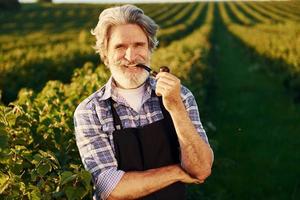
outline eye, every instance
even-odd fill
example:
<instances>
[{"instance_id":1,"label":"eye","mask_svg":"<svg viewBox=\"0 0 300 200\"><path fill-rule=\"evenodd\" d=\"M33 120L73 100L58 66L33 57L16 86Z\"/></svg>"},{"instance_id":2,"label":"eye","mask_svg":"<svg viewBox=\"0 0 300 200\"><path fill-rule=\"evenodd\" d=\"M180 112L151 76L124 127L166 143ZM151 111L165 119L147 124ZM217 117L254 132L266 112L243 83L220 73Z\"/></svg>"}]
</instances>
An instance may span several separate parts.
<instances>
[{"instance_id":1,"label":"eye","mask_svg":"<svg viewBox=\"0 0 300 200\"><path fill-rule=\"evenodd\" d=\"M123 49L124 47L124 45L120 44L118 45L117 46L116 44L115 49L120 50L118 49Z\"/></svg>"},{"instance_id":2,"label":"eye","mask_svg":"<svg viewBox=\"0 0 300 200\"><path fill-rule=\"evenodd\" d=\"M142 42L139 42L134 45L137 47L145 47L146 44Z\"/></svg>"}]
</instances>

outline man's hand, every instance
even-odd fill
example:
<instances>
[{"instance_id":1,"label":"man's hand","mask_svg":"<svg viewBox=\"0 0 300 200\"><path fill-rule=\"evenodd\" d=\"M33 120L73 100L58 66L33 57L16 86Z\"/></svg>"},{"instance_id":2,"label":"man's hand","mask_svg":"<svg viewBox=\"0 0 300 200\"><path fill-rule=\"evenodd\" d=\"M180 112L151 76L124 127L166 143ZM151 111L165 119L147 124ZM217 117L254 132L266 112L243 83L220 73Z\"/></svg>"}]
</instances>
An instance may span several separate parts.
<instances>
[{"instance_id":1,"label":"man's hand","mask_svg":"<svg viewBox=\"0 0 300 200\"><path fill-rule=\"evenodd\" d=\"M171 165L162 167L154 169L150 169L145 171L138 171L126 172L120 181L115 188L111 193L108 200L133 199L137 199L152 193L172 184L176 182L180 181L184 183L192 183L199 184L203 182L203 181L194 178L189 175L181 168L180 164Z\"/></svg>"},{"instance_id":2,"label":"man's hand","mask_svg":"<svg viewBox=\"0 0 300 200\"><path fill-rule=\"evenodd\" d=\"M156 93L158 96L162 96L163 100L164 107L170 112L178 107L178 105L183 104L180 94L181 94L181 86L180 79L170 73L166 72L159 72L156 76L157 81L156 88Z\"/></svg>"},{"instance_id":3,"label":"man's hand","mask_svg":"<svg viewBox=\"0 0 300 200\"><path fill-rule=\"evenodd\" d=\"M186 172L184 171L180 165L178 165L179 173L179 181L184 182L182 183L193 184L200 184L204 182L204 180L200 180L191 176Z\"/></svg>"}]
</instances>

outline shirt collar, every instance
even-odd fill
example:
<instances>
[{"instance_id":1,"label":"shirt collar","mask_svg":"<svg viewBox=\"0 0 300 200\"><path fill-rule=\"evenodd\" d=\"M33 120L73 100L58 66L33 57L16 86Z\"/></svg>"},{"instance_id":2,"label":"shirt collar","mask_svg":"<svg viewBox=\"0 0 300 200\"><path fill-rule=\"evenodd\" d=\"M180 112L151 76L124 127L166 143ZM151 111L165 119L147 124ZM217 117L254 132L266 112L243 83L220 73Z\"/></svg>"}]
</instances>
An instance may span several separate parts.
<instances>
[{"instance_id":1,"label":"shirt collar","mask_svg":"<svg viewBox=\"0 0 300 200\"><path fill-rule=\"evenodd\" d=\"M98 96L101 98L98 100L106 100L110 98L111 98L115 101L118 101L118 95L115 89L116 88L116 84L111 76L107 82L104 87L104 91L103 93L99 93ZM143 102L144 102L150 98L153 90L155 91L156 85L156 79L150 76L146 79L145 83L145 87L146 87L145 93L143 97Z\"/></svg>"}]
</instances>

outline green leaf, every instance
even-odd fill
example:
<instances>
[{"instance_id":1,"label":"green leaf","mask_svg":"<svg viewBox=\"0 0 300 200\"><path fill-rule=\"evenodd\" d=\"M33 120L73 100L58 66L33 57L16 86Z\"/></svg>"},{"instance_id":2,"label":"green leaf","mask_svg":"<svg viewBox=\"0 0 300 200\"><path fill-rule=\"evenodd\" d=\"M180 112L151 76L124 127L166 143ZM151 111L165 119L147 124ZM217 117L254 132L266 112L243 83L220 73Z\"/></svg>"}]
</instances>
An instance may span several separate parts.
<instances>
[{"instance_id":1,"label":"green leaf","mask_svg":"<svg viewBox=\"0 0 300 200\"><path fill-rule=\"evenodd\" d=\"M24 194L26 191L26 186L24 182L19 182L19 185L18 183L20 191L22 191Z\"/></svg>"},{"instance_id":2,"label":"green leaf","mask_svg":"<svg viewBox=\"0 0 300 200\"><path fill-rule=\"evenodd\" d=\"M6 165L8 165L10 163L11 159L11 153L9 149L4 149L6 150L1 150L0 155L0 163Z\"/></svg>"},{"instance_id":3,"label":"green leaf","mask_svg":"<svg viewBox=\"0 0 300 200\"><path fill-rule=\"evenodd\" d=\"M8 134L4 128L0 127L0 150L7 148L8 148L9 144L8 146L8 141L9 139Z\"/></svg>"},{"instance_id":4,"label":"green leaf","mask_svg":"<svg viewBox=\"0 0 300 200\"><path fill-rule=\"evenodd\" d=\"M56 143L59 144L61 143L61 136L62 132L59 128L55 127L54 129L53 127L54 134L54 138Z\"/></svg>"},{"instance_id":5,"label":"green leaf","mask_svg":"<svg viewBox=\"0 0 300 200\"><path fill-rule=\"evenodd\" d=\"M48 118L45 118L39 123L44 125L47 126L48 126L52 123L50 118L46 117Z\"/></svg>"},{"instance_id":6,"label":"green leaf","mask_svg":"<svg viewBox=\"0 0 300 200\"><path fill-rule=\"evenodd\" d=\"M27 161L32 162L33 159L33 155L31 150L26 150L22 152L21 154L22 158L23 156Z\"/></svg>"},{"instance_id":7,"label":"green leaf","mask_svg":"<svg viewBox=\"0 0 300 200\"><path fill-rule=\"evenodd\" d=\"M14 125L17 117L11 110L10 112L6 113L5 116L6 119L10 127Z\"/></svg>"},{"instance_id":8,"label":"green leaf","mask_svg":"<svg viewBox=\"0 0 300 200\"><path fill-rule=\"evenodd\" d=\"M36 181L38 176L37 172L36 171L32 171L30 174L31 178L31 181Z\"/></svg>"},{"instance_id":9,"label":"green leaf","mask_svg":"<svg viewBox=\"0 0 300 200\"><path fill-rule=\"evenodd\" d=\"M21 159L21 163L17 164L15 163L11 166L10 167L11 172L12 172L16 175L21 175L21 174L23 170L24 164L23 166L23 162Z\"/></svg>"},{"instance_id":10,"label":"green leaf","mask_svg":"<svg viewBox=\"0 0 300 200\"><path fill-rule=\"evenodd\" d=\"M83 198L87 193L87 191L81 187L77 187L67 186L65 190L65 192L67 196L68 199L71 200L78 200Z\"/></svg>"},{"instance_id":11,"label":"green leaf","mask_svg":"<svg viewBox=\"0 0 300 200\"><path fill-rule=\"evenodd\" d=\"M27 116L23 115L22 115L18 117L17 116L16 122L16 126L19 126L25 128L30 128L32 126L32 122L31 121Z\"/></svg>"},{"instance_id":12,"label":"green leaf","mask_svg":"<svg viewBox=\"0 0 300 200\"><path fill-rule=\"evenodd\" d=\"M31 160L32 164L34 164L36 167L41 161L42 159L43 161L43 157L39 154L35 154L32 161Z\"/></svg>"},{"instance_id":13,"label":"green leaf","mask_svg":"<svg viewBox=\"0 0 300 200\"><path fill-rule=\"evenodd\" d=\"M84 184L86 189L90 188L91 181L92 177L90 173L89 172L84 170L84 171L81 172L81 176L80 176Z\"/></svg>"},{"instance_id":14,"label":"green leaf","mask_svg":"<svg viewBox=\"0 0 300 200\"><path fill-rule=\"evenodd\" d=\"M63 196L66 194L62 191L58 191L60 192L54 192L52 193L52 197L55 199L63 199Z\"/></svg>"},{"instance_id":15,"label":"green leaf","mask_svg":"<svg viewBox=\"0 0 300 200\"><path fill-rule=\"evenodd\" d=\"M0 129L4 129L6 126L4 121L2 121L1 117L0 120ZM0 114L2 114L1 111L0 109Z\"/></svg>"},{"instance_id":16,"label":"green leaf","mask_svg":"<svg viewBox=\"0 0 300 200\"><path fill-rule=\"evenodd\" d=\"M32 190L28 195L29 200L40 200L41 198L41 193L38 187L31 185L30 188Z\"/></svg>"},{"instance_id":17,"label":"green leaf","mask_svg":"<svg viewBox=\"0 0 300 200\"><path fill-rule=\"evenodd\" d=\"M70 168L75 169L75 171L79 171L80 167L80 165L72 163L70 164Z\"/></svg>"},{"instance_id":18,"label":"green leaf","mask_svg":"<svg viewBox=\"0 0 300 200\"><path fill-rule=\"evenodd\" d=\"M61 185L63 185L72 181L77 177L77 175L72 173L73 172L67 171L66 171L62 173L61 176Z\"/></svg>"},{"instance_id":19,"label":"green leaf","mask_svg":"<svg viewBox=\"0 0 300 200\"><path fill-rule=\"evenodd\" d=\"M40 164L37 169L38 174L42 175L40 176L45 176L47 173L51 171L51 165L48 163L43 162L43 163Z\"/></svg>"},{"instance_id":20,"label":"green leaf","mask_svg":"<svg viewBox=\"0 0 300 200\"><path fill-rule=\"evenodd\" d=\"M52 162L53 160L53 164L54 163L58 166L60 166L59 162L55 155L51 152L50 151L44 152L46 151L39 150L39 153L44 157L49 158ZM52 166L55 168L56 168L56 166Z\"/></svg>"},{"instance_id":21,"label":"green leaf","mask_svg":"<svg viewBox=\"0 0 300 200\"><path fill-rule=\"evenodd\" d=\"M16 153L20 154L22 151L27 150L27 148L25 146L21 145L16 145L15 147Z\"/></svg>"},{"instance_id":22,"label":"green leaf","mask_svg":"<svg viewBox=\"0 0 300 200\"><path fill-rule=\"evenodd\" d=\"M8 187L10 183L9 178L9 176L1 172L0 173L0 194L2 194L7 187Z\"/></svg>"}]
</instances>

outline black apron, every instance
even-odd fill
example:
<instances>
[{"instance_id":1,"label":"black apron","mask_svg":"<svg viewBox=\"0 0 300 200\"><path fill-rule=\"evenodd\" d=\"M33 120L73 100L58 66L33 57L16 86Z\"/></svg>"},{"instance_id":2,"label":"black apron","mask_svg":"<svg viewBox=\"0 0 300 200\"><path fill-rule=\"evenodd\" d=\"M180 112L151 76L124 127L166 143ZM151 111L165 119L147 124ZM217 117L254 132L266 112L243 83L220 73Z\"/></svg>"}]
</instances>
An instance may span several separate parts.
<instances>
[{"instance_id":1,"label":"black apron","mask_svg":"<svg viewBox=\"0 0 300 200\"><path fill-rule=\"evenodd\" d=\"M115 154L118 164L118 169L126 172L129 171L142 171L180 163L179 143L175 129L170 115L163 105L161 96L159 97L160 105L164 118L161 120L142 127L132 128L122 128L121 121L114 107L114 101L110 98L113 117L115 130L113 133L113 137L115 150ZM185 200L185 184L180 182L176 182L160 190L139 199L142 200Z\"/></svg>"}]
</instances>

